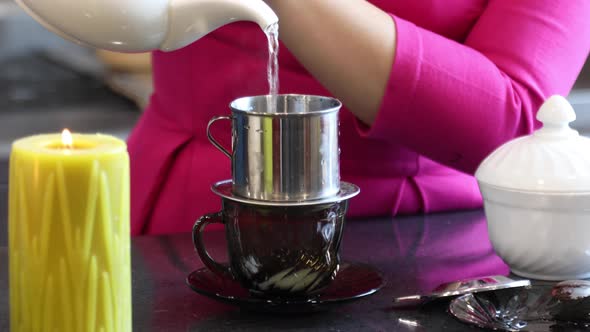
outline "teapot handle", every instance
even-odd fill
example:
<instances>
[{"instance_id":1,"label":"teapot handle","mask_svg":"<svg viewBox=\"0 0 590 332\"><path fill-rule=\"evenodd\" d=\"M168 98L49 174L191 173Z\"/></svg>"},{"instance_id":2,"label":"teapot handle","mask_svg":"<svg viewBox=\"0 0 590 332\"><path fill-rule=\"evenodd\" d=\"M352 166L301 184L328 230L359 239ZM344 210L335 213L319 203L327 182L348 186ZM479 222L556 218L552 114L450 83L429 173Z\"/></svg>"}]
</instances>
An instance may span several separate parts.
<instances>
[{"instance_id":1,"label":"teapot handle","mask_svg":"<svg viewBox=\"0 0 590 332\"><path fill-rule=\"evenodd\" d=\"M219 150L223 153L229 158L232 159L232 154L217 141L215 139L211 133L210 130L211 126L216 122L220 120L231 120L233 119L229 116L214 116L209 122L207 126L207 136L210 142Z\"/></svg>"}]
</instances>

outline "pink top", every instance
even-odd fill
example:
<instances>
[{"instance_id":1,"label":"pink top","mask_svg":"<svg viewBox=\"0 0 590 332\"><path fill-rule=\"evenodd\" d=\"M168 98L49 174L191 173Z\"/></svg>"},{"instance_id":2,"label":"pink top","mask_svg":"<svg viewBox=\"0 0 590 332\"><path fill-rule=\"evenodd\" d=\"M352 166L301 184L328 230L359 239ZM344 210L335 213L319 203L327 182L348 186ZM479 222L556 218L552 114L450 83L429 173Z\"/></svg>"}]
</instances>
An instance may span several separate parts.
<instances>
[{"instance_id":1,"label":"pink top","mask_svg":"<svg viewBox=\"0 0 590 332\"><path fill-rule=\"evenodd\" d=\"M341 170L343 180L358 184L363 192L351 202L349 216L377 216L481 207L482 201L473 173L480 162L496 147L514 137L530 133L538 124L534 118L536 111L544 99L553 94L567 95L590 50L590 1L508 0L372 0L374 4L391 14L397 28L397 48L390 78L380 112L372 128L363 127L344 107L341 113ZM210 191L211 183L230 178L230 160L209 143L206 136L206 124L212 116L229 113L228 105L234 98L267 93L266 66L268 57L266 37L254 23L240 22L223 27L184 49L170 53L154 52L155 92L148 107L129 139L132 175L132 234L187 232L199 215L219 210L221 200ZM308 74L286 48L280 47L280 93L331 95ZM226 137L229 145L230 130L219 125L216 137Z\"/></svg>"}]
</instances>

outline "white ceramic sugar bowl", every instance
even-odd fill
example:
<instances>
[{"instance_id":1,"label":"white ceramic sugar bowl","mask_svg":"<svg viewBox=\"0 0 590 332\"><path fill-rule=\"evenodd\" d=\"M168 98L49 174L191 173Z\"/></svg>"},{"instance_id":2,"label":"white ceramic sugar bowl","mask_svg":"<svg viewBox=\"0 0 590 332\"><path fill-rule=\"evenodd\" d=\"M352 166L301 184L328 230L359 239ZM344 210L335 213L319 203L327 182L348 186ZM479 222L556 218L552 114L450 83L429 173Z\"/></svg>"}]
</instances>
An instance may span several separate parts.
<instances>
[{"instance_id":1,"label":"white ceramic sugar bowl","mask_svg":"<svg viewBox=\"0 0 590 332\"><path fill-rule=\"evenodd\" d=\"M484 160L475 174L483 197L490 239L498 255L511 267L513 273L529 278L548 280L560 280L590 278L590 140L569 127L568 123L576 120L575 112L566 99L560 96L552 96L542 105L536 117L544 126L531 135L515 139L501 146Z\"/></svg>"}]
</instances>

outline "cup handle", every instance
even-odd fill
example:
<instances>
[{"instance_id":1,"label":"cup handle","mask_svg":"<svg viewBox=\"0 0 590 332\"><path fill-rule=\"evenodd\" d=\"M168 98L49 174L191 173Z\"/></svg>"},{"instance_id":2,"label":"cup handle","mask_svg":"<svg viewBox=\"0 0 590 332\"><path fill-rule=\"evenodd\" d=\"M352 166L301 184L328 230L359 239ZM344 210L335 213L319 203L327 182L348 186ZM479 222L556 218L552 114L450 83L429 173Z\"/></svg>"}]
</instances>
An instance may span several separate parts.
<instances>
[{"instance_id":1,"label":"cup handle","mask_svg":"<svg viewBox=\"0 0 590 332\"><path fill-rule=\"evenodd\" d=\"M202 234L207 225L211 223L224 223L222 217L222 212L207 214L199 218L194 224L192 233L193 243L198 255L206 267L214 273L224 277L229 277L233 279L233 275L229 267L227 267L215 261L209 254L204 245Z\"/></svg>"},{"instance_id":2,"label":"cup handle","mask_svg":"<svg viewBox=\"0 0 590 332\"><path fill-rule=\"evenodd\" d=\"M229 116L214 116L209 122L207 126L207 136L210 142L218 149L231 159L232 157L231 153L218 142L217 142L213 136L210 131L211 126L216 122L220 120L229 120L233 119Z\"/></svg>"}]
</instances>

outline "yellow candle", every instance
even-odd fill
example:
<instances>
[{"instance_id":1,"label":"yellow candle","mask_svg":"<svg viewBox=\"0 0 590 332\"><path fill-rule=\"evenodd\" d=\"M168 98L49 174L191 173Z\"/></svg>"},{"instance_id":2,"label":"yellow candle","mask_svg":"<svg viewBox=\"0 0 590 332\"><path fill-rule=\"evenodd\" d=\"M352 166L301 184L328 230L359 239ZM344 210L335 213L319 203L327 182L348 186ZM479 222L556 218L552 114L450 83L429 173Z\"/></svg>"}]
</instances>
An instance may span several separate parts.
<instances>
[{"instance_id":1,"label":"yellow candle","mask_svg":"<svg viewBox=\"0 0 590 332\"><path fill-rule=\"evenodd\" d=\"M129 159L124 141L110 136L73 134L66 133L34 136L14 141L10 158L9 203L10 295L11 331L105 331L131 332L131 285L129 213Z\"/></svg>"}]
</instances>

